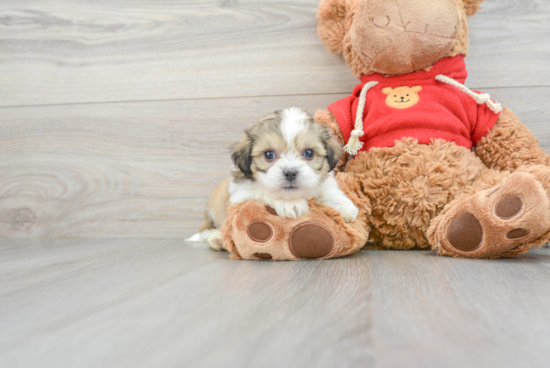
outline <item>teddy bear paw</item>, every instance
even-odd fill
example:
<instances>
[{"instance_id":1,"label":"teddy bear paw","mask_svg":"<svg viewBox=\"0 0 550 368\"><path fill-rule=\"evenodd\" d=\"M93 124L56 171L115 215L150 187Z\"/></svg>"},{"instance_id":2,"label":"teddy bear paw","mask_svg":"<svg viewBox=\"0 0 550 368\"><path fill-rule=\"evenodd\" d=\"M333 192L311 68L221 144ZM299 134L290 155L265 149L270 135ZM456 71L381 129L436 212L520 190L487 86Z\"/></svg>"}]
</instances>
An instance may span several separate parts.
<instances>
[{"instance_id":1,"label":"teddy bear paw","mask_svg":"<svg viewBox=\"0 0 550 368\"><path fill-rule=\"evenodd\" d=\"M311 200L309 212L306 216L294 219L279 216L276 209L258 201L250 201L242 204L230 206L229 211L229 217L223 229L224 248L228 250L232 258L237 259L260 260L287 260L326 259L346 256L357 252L363 247L368 238L369 232L360 221L356 221L352 224L347 224L342 217L334 209Z\"/></svg>"},{"instance_id":2,"label":"teddy bear paw","mask_svg":"<svg viewBox=\"0 0 550 368\"><path fill-rule=\"evenodd\" d=\"M485 191L481 191L461 202L452 210L446 214L438 229L442 254L480 258L495 257L511 251L521 246L535 241L550 231L550 210L549 201L545 191L535 177L526 173L516 173L507 178L498 186Z\"/></svg>"},{"instance_id":3,"label":"teddy bear paw","mask_svg":"<svg viewBox=\"0 0 550 368\"><path fill-rule=\"evenodd\" d=\"M335 242L334 237L329 229L323 225L312 221L306 221L294 226L290 233L287 241L284 235L284 228L279 223L281 220L276 210L268 206L265 210L271 215L264 219L253 221L247 226L247 234L250 242L246 242L254 249L248 251L253 258L258 259L285 259L289 258L308 259L313 259L326 257L333 251ZM281 239L283 244L276 240L272 242L273 238ZM285 255L285 250L290 252L293 255Z\"/></svg>"}]
</instances>

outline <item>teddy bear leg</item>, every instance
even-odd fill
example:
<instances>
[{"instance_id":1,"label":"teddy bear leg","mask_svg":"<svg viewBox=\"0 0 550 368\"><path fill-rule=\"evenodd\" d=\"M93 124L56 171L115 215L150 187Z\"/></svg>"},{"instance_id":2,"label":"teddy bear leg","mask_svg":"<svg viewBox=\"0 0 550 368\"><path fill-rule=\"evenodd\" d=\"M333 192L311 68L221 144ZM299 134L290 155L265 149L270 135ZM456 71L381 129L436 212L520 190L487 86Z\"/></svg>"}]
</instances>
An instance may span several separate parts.
<instances>
[{"instance_id":1,"label":"teddy bear leg","mask_svg":"<svg viewBox=\"0 0 550 368\"><path fill-rule=\"evenodd\" d=\"M488 258L511 257L527 252L531 248L539 246L547 242L550 236L550 203L546 189L538 178L536 173L518 171L508 176L498 184L488 189L476 191L471 195L465 195L450 203L432 222L428 231L428 238L433 248L438 251L440 255L471 258ZM546 171L546 175L539 174L545 177L550 173L548 168L539 166L539 170Z\"/></svg>"},{"instance_id":2,"label":"teddy bear leg","mask_svg":"<svg viewBox=\"0 0 550 368\"><path fill-rule=\"evenodd\" d=\"M355 253L362 248L368 239L369 229L365 222L366 214L361 212L354 223L345 223L339 212L332 208L310 201L310 211L307 215L297 219L289 219L278 216L275 210L258 201L250 201L240 205L234 205L229 208L229 217L222 229L224 248L228 250L232 259L267 260L286 260L323 259L340 257Z\"/></svg>"}]
</instances>

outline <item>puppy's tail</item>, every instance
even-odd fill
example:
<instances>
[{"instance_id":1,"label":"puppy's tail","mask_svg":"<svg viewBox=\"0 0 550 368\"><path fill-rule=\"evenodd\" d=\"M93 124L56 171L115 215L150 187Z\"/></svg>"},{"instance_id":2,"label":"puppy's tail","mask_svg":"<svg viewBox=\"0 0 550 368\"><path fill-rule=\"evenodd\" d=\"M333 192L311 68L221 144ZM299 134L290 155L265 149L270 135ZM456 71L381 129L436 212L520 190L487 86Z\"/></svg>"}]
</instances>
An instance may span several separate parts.
<instances>
[{"instance_id":1,"label":"puppy's tail","mask_svg":"<svg viewBox=\"0 0 550 368\"><path fill-rule=\"evenodd\" d=\"M203 243L208 244L211 248L216 250L220 250L224 249L222 241L222 232L217 229L208 229L198 233L187 239L185 241L196 243Z\"/></svg>"},{"instance_id":2,"label":"puppy's tail","mask_svg":"<svg viewBox=\"0 0 550 368\"><path fill-rule=\"evenodd\" d=\"M201 224L199 228L199 233L194 234L194 235L187 239L185 239L185 241L195 243L202 243L206 244L207 242L209 231L214 229L216 227L215 226L211 217L207 211L207 213Z\"/></svg>"},{"instance_id":3,"label":"puppy's tail","mask_svg":"<svg viewBox=\"0 0 550 368\"><path fill-rule=\"evenodd\" d=\"M204 239L201 239L201 233L196 233L198 234L195 234L189 238L187 239L184 240L188 242L199 243L204 243Z\"/></svg>"}]
</instances>

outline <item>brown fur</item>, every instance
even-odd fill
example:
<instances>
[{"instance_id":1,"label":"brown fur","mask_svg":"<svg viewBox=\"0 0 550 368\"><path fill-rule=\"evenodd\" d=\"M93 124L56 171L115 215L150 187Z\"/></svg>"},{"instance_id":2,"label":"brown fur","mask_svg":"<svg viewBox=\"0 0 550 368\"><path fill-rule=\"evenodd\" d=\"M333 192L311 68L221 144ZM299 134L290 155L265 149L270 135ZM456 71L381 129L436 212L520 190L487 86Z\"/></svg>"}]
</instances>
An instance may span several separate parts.
<instances>
[{"instance_id":1,"label":"brown fur","mask_svg":"<svg viewBox=\"0 0 550 368\"><path fill-rule=\"evenodd\" d=\"M471 16L478 12L480 9L480 4L485 0L462 0L463 5L467 16Z\"/></svg>"},{"instance_id":2,"label":"brown fur","mask_svg":"<svg viewBox=\"0 0 550 368\"><path fill-rule=\"evenodd\" d=\"M536 166L529 170L512 173L489 170L474 185L471 192L466 192L447 205L442 213L434 219L428 231L427 236L434 249L443 255L458 257L477 258L495 258L516 256L527 251L534 246L539 246L548 241L550 230L549 202L546 191L541 183L530 171L537 171ZM477 250L470 252L461 252L450 246L445 238L445 233L448 223L459 214L465 212L471 213L481 221L485 230L484 237L484 245ZM512 220L504 220L497 217L494 212L495 204L508 194L523 193L527 209L521 214ZM505 237L506 233L516 228L528 228L530 233L526 238L510 240ZM543 166L542 170L548 175L548 169ZM497 186L489 186L497 182Z\"/></svg>"},{"instance_id":3,"label":"brown fur","mask_svg":"<svg viewBox=\"0 0 550 368\"><path fill-rule=\"evenodd\" d=\"M344 146L344 138L341 132L337 123L334 118L333 114L329 111L320 110L315 113L315 121L327 127L329 131L333 133L338 142L340 146ZM341 156L338 162L335 167L335 171L342 171L344 168L349 158L349 154L341 151L341 147L339 150Z\"/></svg>"},{"instance_id":4,"label":"brown fur","mask_svg":"<svg viewBox=\"0 0 550 368\"><path fill-rule=\"evenodd\" d=\"M543 165L550 166L550 156L539 146L539 142L525 125L521 124L517 116L515 116L512 110L505 108L496 124L490 133L479 141L476 149L476 153L487 166L495 169L513 171L526 164L533 165Z\"/></svg>"},{"instance_id":5,"label":"brown fur","mask_svg":"<svg viewBox=\"0 0 550 368\"><path fill-rule=\"evenodd\" d=\"M353 45L354 40L350 32L361 0L323 0L317 13L318 25L318 34L321 39L329 51L336 54L343 54L345 59L353 74L358 78L362 75L369 75L376 72L357 52ZM419 69L429 69L431 65L436 62L442 57L449 57L461 54L466 56L469 50L468 29L467 16L475 14L479 8L479 5L483 0L457 0L461 17L460 27L454 45L447 51L426 65L422 65Z\"/></svg>"},{"instance_id":6,"label":"brown fur","mask_svg":"<svg viewBox=\"0 0 550 368\"><path fill-rule=\"evenodd\" d=\"M227 218L227 209L229 205L229 195L228 190L229 182L229 178L225 178L213 192L209 198L206 209L205 217L199 229L200 232L210 229L218 229L222 227Z\"/></svg>"},{"instance_id":7,"label":"brown fur","mask_svg":"<svg viewBox=\"0 0 550 368\"><path fill-rule=\"evenodd\" d=\"M468 255L460 254L443 246L442 241L434 235L439 223L445 221L445 215L462 206L479 192L494 187L517 170L532 173L545 192L550 192L549 171L550 157L538 145L538 141L509 109L505 109L492 131L480 141L474 153L451 143L436 141L429 145L420 145L411 139L405 139L390 148L375 148L366 153L361 153L344 167L347 173L355 172L358 182L353 184L354 189L367 195L372 203L372 212L368 222L372 229L369 241L377 246L391 249L432 248L445 255L479 257L514 256L539 244L547 238L542 229L533 230L540 238L520 245L510 250L502 248L491 253L489 249ZM356 43L361 41L351 32L355 21L365 23L368 19L361 19L362 14L361 6L367 4L368 0L345 1L337 0L323 0L318 13L319 24L318 33L330 52L342 53L348 65L356 76L373 73L373 60L358 56ZM467 17L475 14L480 8L481 0L456 0L461 14L460 29L455 43L445 56L467 55L469 46ZM322 117L323 123L339 132L337 122L329 111L318 112L316 116ZM550 216L549 209L542 205L540 217ZM527 191L525 195L530 198L532 192ZM542 165L529 168L525 165ZM365 32L361 37L370 37ZM486 208L479 213L488 213ZM394 74L400 74L397 69Z\"/></svg>"},{"instance_id":8,"label":"brown fur","mask_svg":"<svg viewBox=\"0 0 550 368\"><path fill-rule=\"evenodd\" d=\"M498 170L488 168L480 157L465 148L438 139L429 145L420 145L413 139L404 139L391 148L375 148L366 153L362 153L347 163L346 173L357 173L357 183L352 182L353 190L366 194L372 207L372 213L368 219L371 231L369 242L377 248L396 249L436 249L443 255L462 256L443 248L432 234L429 242L426 234L431 224L434 230L443 217L438 215L445 209L452 208L477 192L496 186L511 173L506 168L532 173L542 185L546 192L550 194L550 170L547 165L548 155L538 146L537 141L527 128L521 125L510 110L505 110L492 133L507 136L514 135L521 143L517 146L513 145L509 148L508 140L501 141L497 139L494 143L487 138L480 147L484 153L493 151L494 155L484 154L485 157L493 157L493 166L497 166ZM524 252L547 241L544 234L539 239L528 244L521 244L515 249L504 252L501 256L513 256ZM497 258L496 254L481 255L477 254L472 256ZM506 154L515 154L515 160L509 161ZM529 167L524 164L545 164L546 165ZM499 150L503 146L504 150L501 156ZM350 190L342 185L342 190ZM550 209L545 209L548 217Z\"/></svg>"},{"instance_id":9,"label":"brown fur","mask_svg":"<svg viewBox=\"0 0 550 368\"><path fill-rule=\"evenodd\" d=\"M243 204L229 206L229 219L225 224L222 230L224 247L229 251L232 259L259 259L255 254L269 254L273 260L299 260L291 251L288 246L281 246L281 244L288 244L290 235L295 227L306 222L313 222L321 225L332 233L335 241L334 247L330 254L326 255L321 259L340 257L355 253L362 248L368 237L368 228L364 225L369 208L365 206L361 207L358 219L353 223L349 224L344 222L338 211L320 204L312 200L310 204L310 213L305 217L298 219L285 219L269 213L265 205L256 201L250 201ZM247 234L247 229L250 224L258 219L267 222L273 230L274 234L268 242L258 243L250 239Z\"/></svg>"},{"instance_id":10,"label":"brown fur","mask_svg":"<svg viewBox=\"0 0 550 368\"><path fill-rule=\"evenodd\" d=\"M369 153L359 155L346 166L346 172L356 174L359 182L354 186L369 198L372 205L372 213L367 221L372 227L370 242L387 249L411 249L416 248L429 249L430 245L425 236L431 221L443 209L450 199L470 190L472 183L480 179L485 168L481 161L468 150L453 143L437 140L429 145L419 145L415 139L404 139L393 147L371 149Z\"/></svg>"},{"instance_id":11,"label":"brown fur","mask_svg":"<svg viewBox=\"0 0 550 368\"><path fill-rule=\"evenodd\" d=\"M281 119L280 112L274 112L263 117L262 119L249 129L245 130L243 139L239 143L235 145L232 151L232 159L235 165L240 170L233 173L233 177L237 183L248 179L253 179L254 174L259 171L266 171L270 165L262 156L266 150L273 149L277 147L281 150L286 149L286 144L280 133L279 124Z\"/></svg>"},{"instance_id":12,"label":"brown fur","mask_svg":"<svg viewBox=\"0 0 550 368\"><path fill-rule=\"evenodd\" d=\"M337 179L341 188L359 208L361 214L353 224L353 230L346 228L350 244L356 245L353 239L361 239L368 235L368 246L382 249L434 249L441 255L457 257L482 258L514 257L542 244L550 239L550 156L538 145L538 141L509 109L504 109L492 131L480 141L474 151L443 140L434 140L429 144L420 144L413 138L404 138L392 147L371 149L367 152L360 152L354 159L345 154L337 167ZM362 3L370 0L322 0L319 10L319 35L329 51L342 54L355 76L374 73L370 58L358 56L354 42L368 42L368 34L351 37L350 32ZM483 231L479 246L472 250L460 250L453 245L448 234L449 224L459 218L461 214L470 214L476 218ZM482 0L456 0L461 14L461 20L456 42L444 56L466 55L468 51L468 30L467 17L476 13ZM234 209L230 218L232 226L223 241L233 245L233 257L255 259L249 252L258 246L242 235L244 230L234 231L244 220L237 215L244 207ZM515 196L521 199L522 207L516 217L502 218L497 215L496 204L507 196ZM342 143L343 138L334 115L328 111L317 111L316 121L331 129ZM281 229L281 234L288 234L296 224L271 218L261 211L253 213L253 218L266 221ZM289 239L283 236L270 245L280 252L274 259L297 259L287 254ZM321 211L301 218L299 222L314 221L332 227ZM508 233L520 229L528 231L523 237L509 238ZM349 254L343 251L329 254L328 258ZM340 249L351 249L339 244ZM358 232L362 237L355 237Z\"/></svg>"},{"instance_id":13,"label":"brown fur","mask_svg":"<svg viewBox=\"0 0 550 368\"><path fill-rule=\"evenodd\" d=\"M315 153L315 157L309 161L309 165L318 173L326 175L333 170L342 157L342 146L339 141L334 135L332 130L320 124L309 124L306 129L298 134L295 139L295 145L300 152L311 148Z\"/></svg>"}]
</instances>

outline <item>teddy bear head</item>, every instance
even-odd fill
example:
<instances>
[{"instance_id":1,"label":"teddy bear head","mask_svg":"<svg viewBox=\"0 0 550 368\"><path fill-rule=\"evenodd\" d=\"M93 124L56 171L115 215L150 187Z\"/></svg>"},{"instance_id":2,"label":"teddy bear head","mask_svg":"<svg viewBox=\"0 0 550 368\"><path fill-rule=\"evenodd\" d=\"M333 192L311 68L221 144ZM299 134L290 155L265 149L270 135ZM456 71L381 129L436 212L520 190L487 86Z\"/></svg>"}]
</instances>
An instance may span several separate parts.
<instances>
[{"instance_id":1,"label":"teddy bear head","mask_svg":"<svg viewBox=\"0 0 550 368\"><path fill-rule=\"evenodd\" d=\"M318 34L325 45L330 52L343 55L348 65L356 76L378 73L386 75L400 75L424 69L432 65L442 58L467 54L469 45L467 17L475 14L484 0L322 0L317 16L319 21Z\"/></svg>"}]
</instances>

